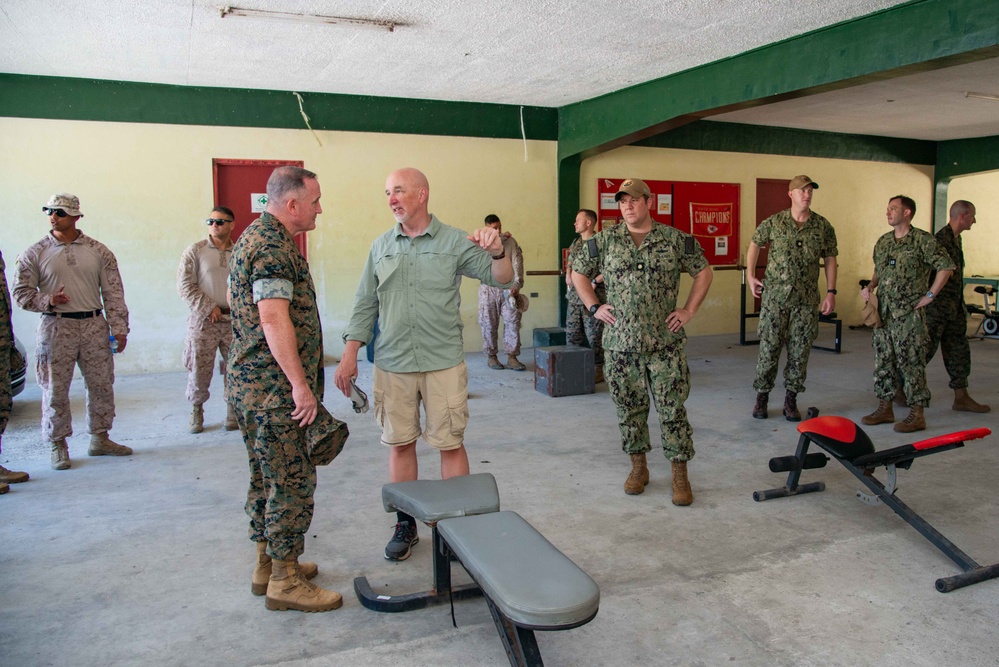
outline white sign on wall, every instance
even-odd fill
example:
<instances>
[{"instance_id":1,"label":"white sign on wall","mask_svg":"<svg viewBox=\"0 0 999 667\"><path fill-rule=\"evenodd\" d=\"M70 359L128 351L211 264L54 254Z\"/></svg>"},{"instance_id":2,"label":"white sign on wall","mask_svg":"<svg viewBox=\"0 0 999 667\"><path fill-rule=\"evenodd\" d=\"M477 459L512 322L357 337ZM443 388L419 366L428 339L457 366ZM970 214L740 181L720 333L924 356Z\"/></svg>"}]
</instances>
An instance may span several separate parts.
<instances>
[{"instance_id":1,"label":"white sign on wall","mask_svg":"<svg viewBox=\"0 0 999 667\"><path fill-rule=\"evenodd\" d=\"M251 193L251 212L256 213L261 213L265 211L267 203L267 197L266 193Z\"/></svg>"}]
</instances>

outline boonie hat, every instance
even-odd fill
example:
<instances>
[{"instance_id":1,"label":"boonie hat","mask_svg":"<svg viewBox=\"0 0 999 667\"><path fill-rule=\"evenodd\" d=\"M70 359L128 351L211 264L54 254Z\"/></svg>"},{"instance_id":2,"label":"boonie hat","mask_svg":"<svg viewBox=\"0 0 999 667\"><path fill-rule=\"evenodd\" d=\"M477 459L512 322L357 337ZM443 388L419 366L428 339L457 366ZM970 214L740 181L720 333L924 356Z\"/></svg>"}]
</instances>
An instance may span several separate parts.
<instances>
[{"instance_id":1,"label":"boonie hat","mask_svg":"<svg viewBox=\"0 0 999 667\"><path fill-rule=\"evenodd\" d=\"M527 311L529 307L529 298L524 294L519 292L516 294L510 294L508 298L508 302L510 306L522 314Z\"/></svg>"},{"instance_id":2,"label":"boonie hat","mask_svg":"<svg viewBox=\"0 0 999 667\"><path fill-rule=\"evenodd\" d=\"M618 191L615 196L615 201L619 201L623 194L627 194L633 197L646 196L651 196L651 190L644 181L637 179L626 179L620 186Z\"/></svg>"},{"instance_id":3,"label":"boonie hat","mask_svg":"<svg viewBox=\"0 0 999 667\"><path fill-rule=\"evenodd\" d=\"M320 402L317 407L317 414L314 421L306 429L305 435L309 459L315 467L327 465L340 454L349 435L347 424L333 417Z\"/></svg>"},{"instance_id":4,"label":"boonie hat","mask_svg":"<svg viewBox=\"0 0 999 667\"><path fill-rule=\"evenodd\" d=\"M74 195L66 193L52 195L43 209L61 209L71 216L82 216L80 209L80 205L79 198Z\"/></svg>"},{"instance_id":5,"label":"boonie hat","mask_svg":"<svg viewBox=\"0 0 999 667\"><path fill-rule=\"evenodd\" d=\"M813 186L814 189L819 189L819 185L812 180L808 175L798 175L791 180L789 186L789 190L801 189L809 185Z\"/></svg>"}]
</instances>

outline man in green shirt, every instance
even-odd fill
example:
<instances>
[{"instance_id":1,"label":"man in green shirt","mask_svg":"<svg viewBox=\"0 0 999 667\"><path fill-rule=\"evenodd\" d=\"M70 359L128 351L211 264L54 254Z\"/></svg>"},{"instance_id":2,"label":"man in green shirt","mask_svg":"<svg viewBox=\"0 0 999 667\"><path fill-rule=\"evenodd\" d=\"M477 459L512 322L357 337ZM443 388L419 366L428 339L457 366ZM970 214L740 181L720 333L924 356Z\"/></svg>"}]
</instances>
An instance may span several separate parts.
<instances>
[{"instance_id":1,"label":"man in green shirt","mask_svg":"<svg viewBox=\"0 0 999 667\"><path fill-rule=\"evenodd\" d=\"M345 350L333 377L337 387L349 397L351 380L357 376L357 351L371 341L376 318L380 329L376 342L374 381L374 414L382 429L382 443L390 447L389 474L391 483L418 479L416 440L422 434L425 441L441 453L441 476L445 479L470 472L463 439L467 418L467 370L464 360L459 291L461 276L468 276L495 287L509 288L515 280L510 257L504 253L501 237L498 231L486 226L470 234L442 223L429 212L429 183L424 173L408 167L389 174L385 191L396 225L373 242L357 289L352 317L344 334ZM389 560L406 560L418 539L415 518L400 511L393 536L384 553ZM426 426L421 428L419 409L421 401L426 415Z\"/></svg>"}]
</instances>

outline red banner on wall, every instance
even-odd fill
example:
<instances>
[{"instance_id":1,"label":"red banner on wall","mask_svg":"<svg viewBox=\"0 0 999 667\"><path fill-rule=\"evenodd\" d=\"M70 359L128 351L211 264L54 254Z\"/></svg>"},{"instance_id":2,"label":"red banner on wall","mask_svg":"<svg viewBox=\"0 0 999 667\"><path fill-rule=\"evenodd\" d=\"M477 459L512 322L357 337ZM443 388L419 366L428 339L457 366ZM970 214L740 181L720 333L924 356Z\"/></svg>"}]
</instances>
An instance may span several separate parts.
<instances>
[{"instance_id":1,"label":"red banner on wall","mask_svg":"<svg viewBox=\"0 0 999 667\"><path fill-rule=\"evenodd\" d=\"M692 225L692 234L696 236L706 236L711 237L730 236L732 232L733 208L732 203L723 203L711 204L690 202L690 217Z\"/></svg>"}]
</instances>

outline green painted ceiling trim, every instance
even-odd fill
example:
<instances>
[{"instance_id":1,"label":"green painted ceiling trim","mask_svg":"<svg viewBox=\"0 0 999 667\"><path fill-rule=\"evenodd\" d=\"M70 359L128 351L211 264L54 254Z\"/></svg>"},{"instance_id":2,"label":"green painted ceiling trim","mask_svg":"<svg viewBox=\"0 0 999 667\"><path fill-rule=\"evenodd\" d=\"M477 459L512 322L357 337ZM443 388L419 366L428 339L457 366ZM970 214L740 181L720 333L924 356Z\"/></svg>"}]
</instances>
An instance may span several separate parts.
<instances>
[{"instance_id":1,"label":"green painted ceiling trim","mask_svg":"<svg viewBox=\"0 0 999 667\"><path fill-rule=\"evenodd\" d=\"M936 162L936 142L863 135L856 135L775 127L705 121L697 121L649 138L638 141L633 145L649 147L780 155L930 165Z\"/></svg>"},{"instance_id":2,"label":"green painted ceiling trim","mask_svg":"<svg viewBox=\"0 0 999 667\"><path fill-rule=\"evenodd\" d=\"M8 74L0 73L0 116L49 119L243 127L306 129L297 100L291 92L283 91L201 87ZM521 138L520 106L302 92L304 107L313 129L325 130L517 139ZM525 134L529 140L557 140L557 109L523 106Z\"/></svg>"},{"instance_id":3,"label":"green painted ceiling trim","mask_svg":"<svg viewBox=\"0 0 999 667\"><path fill-rule=\"evenodd\" d=\"M978 0L918 0L759 48L755 50L559 109L559 157L581 153L585 156L633 142L671 128L686 116L742 107L764 100L824 87L828 89L874 79L887 73L960 56L979 50L992 54L999 43L999 2Z\"/></svg>"}]
</instances>

